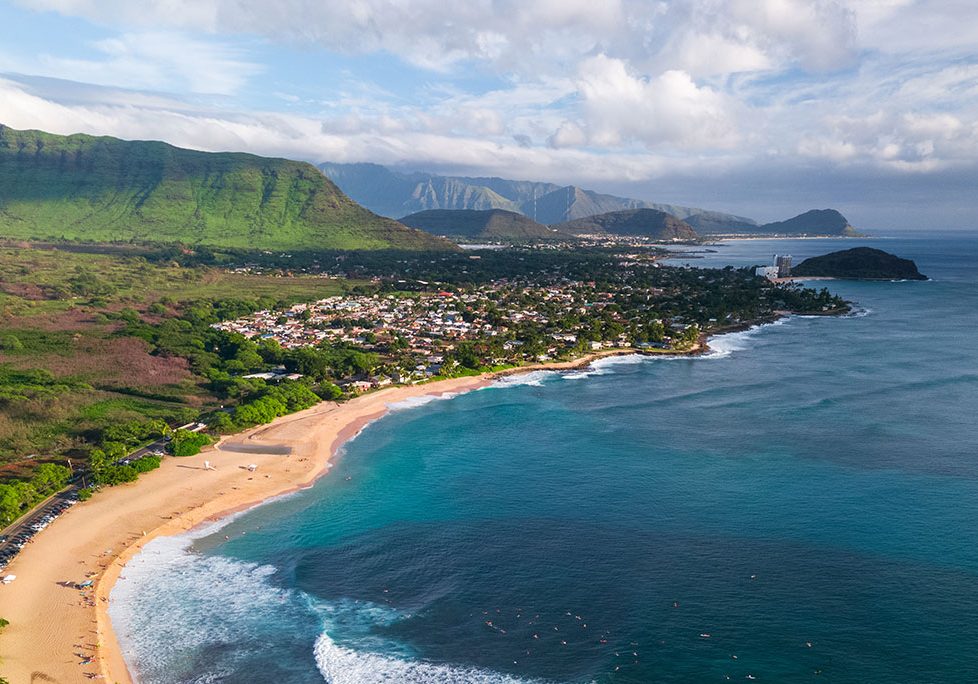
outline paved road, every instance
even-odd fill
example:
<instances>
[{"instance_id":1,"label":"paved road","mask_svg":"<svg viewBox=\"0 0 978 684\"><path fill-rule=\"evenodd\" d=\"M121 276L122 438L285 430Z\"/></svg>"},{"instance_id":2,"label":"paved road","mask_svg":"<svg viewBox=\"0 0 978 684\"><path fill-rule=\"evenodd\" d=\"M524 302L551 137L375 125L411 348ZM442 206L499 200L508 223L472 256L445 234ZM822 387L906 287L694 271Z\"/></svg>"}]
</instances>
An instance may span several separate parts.
<instances>
[{"instance_id":1,"label":"paved road","mask_svg":"<svg viewBox=\"0 0 978 684\"><path fill-rule=\"evenodd\" d=\"M0 533L4 541L0 545L0 567L4 567L12 558L9 554L16 554L19 550L14 539L23 533L32 536L38 532L30 528L48 516L56 517L72 502L77 500L78 484L73 484L46 500L9 526Z\"/></svg>"},{"instance_id":2,"label":"paved road","mask_svg":"<svg viewBox=\"0 0 978 684\"><path fill-rule=\"evenodd\" d=\"M16 544L16 537L25 534L32 536L39 532L32 529L32 526L50 516L55 517L66 511L66 504L77 500L77 492L87 481L87 474L79 474L74 476L68 487L43 502L0 532L0 568L5 567L19 550ZM159 439L131 453L116 463L120 464L149 455L163 452L167 439Z\"/></svg>"}]
</instances>

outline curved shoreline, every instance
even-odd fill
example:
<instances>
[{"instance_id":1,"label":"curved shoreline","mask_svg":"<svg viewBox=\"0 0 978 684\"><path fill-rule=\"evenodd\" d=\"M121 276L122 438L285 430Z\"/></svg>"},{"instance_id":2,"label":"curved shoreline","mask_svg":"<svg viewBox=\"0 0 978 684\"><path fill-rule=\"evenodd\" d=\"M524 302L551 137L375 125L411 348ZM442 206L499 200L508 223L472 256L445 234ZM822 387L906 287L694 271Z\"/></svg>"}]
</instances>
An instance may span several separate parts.
<instances>
[{"instance_id":1,"label":"curved shoreline","mask_svg":"<svg viewBox=\"0 0 978 684\"><path fill-rule=\"evenodd\" d=\"M473 376L384 389L339 404L328 402L224 438L215 446L195 457L165 459L161 468L143 476L138 482L110 488L71 509L28 545L8 569L19 577L13 584L0 587L0 615L10 621L0 642L3 656L1 672L13 684L41 681L66 683L82 681L84 677L122 684L134 683L108 615L109 596L126 563L154 538L184 533L202 524L260 505L268 500L308 487L327 473L339 448L368 424L388 413L392 404L419 397L463 393L484 387L503 377L537 371L563 371L583 368L600 358L642 353L632 349L601 350L572 361L536 364ZM80 591L66 585L93 578L94 588ZM705 343L678 355L691 356L706 352ZM244 444L256 450L236 451L221 447ZM261 453L261 446L278 447L279 453ZM210 459L217 470L205 470L204 461ZM281 455L281 446L291 447L291 455ZM246 469L252 463L259 465L254 474Z\"/></svg>"}]
</instances>

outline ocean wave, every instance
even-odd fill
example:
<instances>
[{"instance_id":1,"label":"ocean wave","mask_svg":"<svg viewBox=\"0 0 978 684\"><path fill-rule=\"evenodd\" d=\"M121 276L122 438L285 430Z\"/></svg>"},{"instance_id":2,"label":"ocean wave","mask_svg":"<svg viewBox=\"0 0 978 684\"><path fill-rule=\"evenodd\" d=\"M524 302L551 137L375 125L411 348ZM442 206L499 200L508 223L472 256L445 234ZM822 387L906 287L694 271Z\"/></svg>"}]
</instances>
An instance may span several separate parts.
<instances>
[{"instance_id":1,"label":"ocean wave","mask_svg":"<svg viewBox=\"0 0 978 684\"><path fill-rule=\"evenodd\" d=\"M709 352L697 358L704 359L720 359L729 357L735 352L746 350L750 347L750 340L760 331L765 328L783 325L788 318L780 318L772 322L752 326L746 330L713 336L708 339Z\"/></svg>"},{"instance_id":2,"label":"ocean wave","mask_svg":"<svg viewBox=\"0 0 978 684\"><path fill-rule=\"evenodd\" d=\"M394 412L404 410L408 410L420 407L436 401L448 400L458 396L458 393L448 392L437 394L429 394L408 398L400 401L388 403L386 406L389 411Z\"/></svg>"},{"instance_id":3,"label":"ocean wave","mask_svg":"<svg viewBox=\"0 0 978 684\"><path fill-rule=\"evenodd\" d=\"M849 313L843 316L843 318L860 318L868 316L872 314L874 310L864 307L854 307Z\"/></svg>"},{"instance_id":4,"label":"ocean wave","mask_svg":"<svg viewBox=\"0 0 978 684\"><path fill-rule=\"evenodd\" d=\"M480 389L505 388L519 386L542 386L545 380L552 375L552 371L531 371L531 372L505 376Z\"/></svg>"},{"instance_id":5,"label":"ocean wave","mask_svg":"<svg viewBox=\"0 0 978 684\"><path fill-rule=\"evenodd\" d=\"M567 380L573 380L596 376L606 375L614 373L616 366L630 365L642 363L652 358L638 354L624 354L617 356L610 356L597 359L590 363L584 368L572 371L562 372L559 376Z\"/></svg>"},{"instance_id":6,"label":"ocean wave","mask_svg":"<svg viewBox=\"0 0 978 684\"><path fill-rule=\"evenodd\" d=\"M525 684L531 681L484 669L471 667L437 664L405 659L343 647L335 642L324 632L315 643L315 660L326 682L330 684L366 684L398 682L408 684Z\"/></svg>"},{"instance_id":7,"label":"ocean wave","mask_svg":"<svg viewBox=\"0 0 978 684\"><path fill-rule=\"evenodd\" d=\"M395 608L367 601L346 599L335 601L320 601L307 596L311 609L319 615L324 627L314 646L314 654L317 665L325 680L331 684L367 684L395 682L406 684L531 684L544 684L541 680L524 679L483 668L459 665L430 663L418 659L415 652L403 644L378 634L375 628L389 626L412 617Z\"/></svg>"},{"instance_id":8,"label":"ocean wave","mask_svg":"<svg viewBox=\"0 0 978 684\"><path fill-rule=\"evenodd\" d=\"M191 550L194 541L215 532L235 517L230 517L180 536L157 538L148 543L141 552L128 562L112 590L109 611L128 665L139 674L140 681L151 684L173 681L171 665L206 645L233 643L240 639L242 628L262 616L279 612L288 601L291 592L273 586L269 579L277 570L271 566L242 562L218 556L203 556ZM180 680L191 682L223 681L234 671L233 663L226 662Z\"/></svg>"}]
</instances>

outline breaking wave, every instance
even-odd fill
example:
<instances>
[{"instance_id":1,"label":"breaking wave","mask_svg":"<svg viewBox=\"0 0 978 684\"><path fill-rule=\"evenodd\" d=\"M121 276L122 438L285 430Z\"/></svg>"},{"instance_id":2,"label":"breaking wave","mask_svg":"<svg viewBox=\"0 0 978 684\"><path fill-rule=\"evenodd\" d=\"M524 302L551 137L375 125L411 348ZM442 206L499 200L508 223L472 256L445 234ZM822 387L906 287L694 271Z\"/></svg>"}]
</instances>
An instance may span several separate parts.
<instances>
[{"instance_id":1,"label":"breaking wave","mask_svg":"<svg viewBox=\"0 0 978 684\"><path fill-rule=\"evenodd\" d=\"M498 379L481 389L504 388L518 386L542 386L545 380L552 375L552 371L532 371L532 372L506 376Z\"/></svg>"},{"instance_id":2,"label":"breaking wave","mask_svg":"<svg viewBox=\"0 0 978 684\"><path fill-rule=\"evenodd\" d=\"M329 684L375 684L396 682L406 684L522 684L530 681L483 669L430 663L414 660L407 660L379 654L354 650L338 645L325 633L318 638L315 648L315 658L321 673Z\"/></svg>"},{"instance_id":3,"label":"breaking wave","mask_svg":"<svg viewBox=\"0 0 978 684\"><path fill-rule=\"evenodd\" d=\"M750 349L750 340L760 331L765 328L783 325L787 318L781 318L773 322L752 326L746 330L718 335L708 338L708 344L711 350L706 354L697 358L706 359L718 359L727 358L736 352Z\"/></svg>"},{"instance_id":4,"label":"breaking wave","mask_svg":"<svg viewBox=\"0 0 978 684\"><path fill-rule=\"evenodd\" d=\"M314 652L316 663L325 680L331 684L376 684L396 682L406 684L527 684L531 682L542 684L539 680L528 680L482 668L458 665L432 663L419 660L403 645L377 635L374 629L379 626L388 626L409 617L395 609L374 603L348 600L329 603L313 603L311 607L321 616L325 629L315 642ZM342 644L331 638L331 634L343 634Z\"/></svg>"},{"instance_id":5,"label":"breaking wave","mask_svg":"<svg viewBox=\"0 0 978 684\"><path fill-rule=\"evenodd\" d=\"M430 403L438 401L449 400L457 396L459 393L446 392L436 395L430 394L408 398L400 401L388 403L386 408L392 412L404 410L408 410L424 406Z\"/></svg>"}]
</instances>

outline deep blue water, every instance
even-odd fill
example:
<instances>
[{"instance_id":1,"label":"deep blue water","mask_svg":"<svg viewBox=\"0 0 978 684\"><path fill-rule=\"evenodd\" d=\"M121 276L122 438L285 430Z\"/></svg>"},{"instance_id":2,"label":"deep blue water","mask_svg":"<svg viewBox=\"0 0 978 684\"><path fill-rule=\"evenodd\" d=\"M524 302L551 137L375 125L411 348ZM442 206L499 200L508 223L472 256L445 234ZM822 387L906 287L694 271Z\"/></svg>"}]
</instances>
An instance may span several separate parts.
<instances>
[{"instance_id":1,"label":"deep blue water","mask_svg":"<svg viewBox=\"0 0 978 684\"><path fill-rule=\"evenodd\" d=\"M589 372L540 373L454 398L397 410L352 441L331 475L306 492L265 505L217 530L155 541L133 562L113 594L112 616L142 682L518 682L701 682L725 680L867 682L963 682L978 678L978 241L956 237L878 239L867 243L915 260L931 282L825 284L857 304L859 314L844 318L796 318L716 340L710 358L604 361ZM777 252L804 258L861 241L734 241L692 264L708 266L759 264Z\"/></svg>"}]
</instances>

